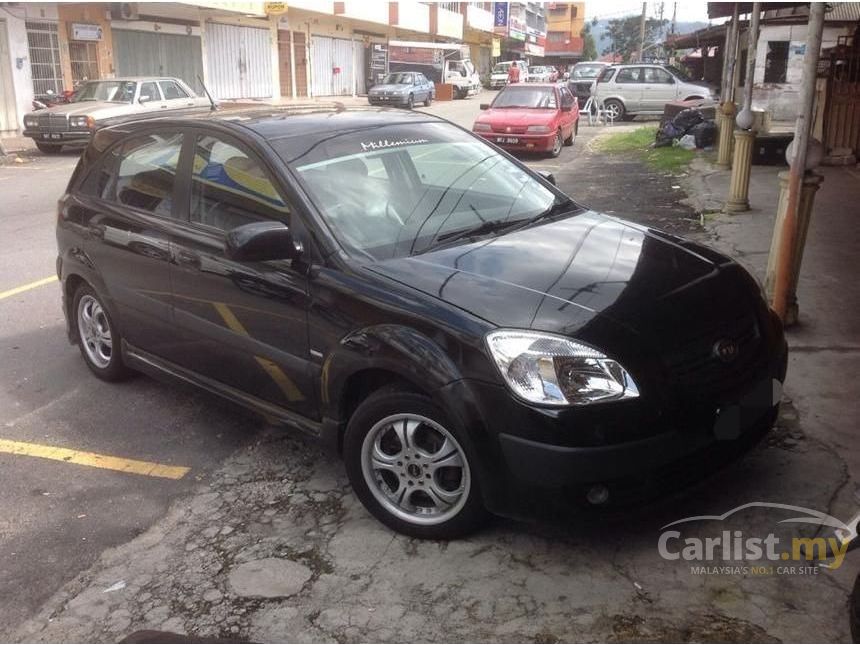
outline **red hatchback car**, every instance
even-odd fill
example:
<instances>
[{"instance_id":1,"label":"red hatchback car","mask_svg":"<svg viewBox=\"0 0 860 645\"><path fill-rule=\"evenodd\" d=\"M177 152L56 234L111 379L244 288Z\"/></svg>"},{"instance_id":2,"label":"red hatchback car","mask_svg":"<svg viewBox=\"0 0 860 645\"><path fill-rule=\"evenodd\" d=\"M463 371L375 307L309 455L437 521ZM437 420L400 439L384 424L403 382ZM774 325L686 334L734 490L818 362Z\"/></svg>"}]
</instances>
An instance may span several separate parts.
<instances>
[{"instance_id":1,"label":"red hatchback car","mask_svg":"<svg viewBox=\"0 0 860 645\"><path fill-rule=\"evenodd\" d=\"M530 84L510 84L500 92L491 104L482 104L480 109L485 110L476 120L473 126L473 132L507 150L526 152L547 152L555 158L559 155L563 145L572 146L578 130L579 111L576 99L566 87L553 84Z\"/></svg>"}]
</instances>

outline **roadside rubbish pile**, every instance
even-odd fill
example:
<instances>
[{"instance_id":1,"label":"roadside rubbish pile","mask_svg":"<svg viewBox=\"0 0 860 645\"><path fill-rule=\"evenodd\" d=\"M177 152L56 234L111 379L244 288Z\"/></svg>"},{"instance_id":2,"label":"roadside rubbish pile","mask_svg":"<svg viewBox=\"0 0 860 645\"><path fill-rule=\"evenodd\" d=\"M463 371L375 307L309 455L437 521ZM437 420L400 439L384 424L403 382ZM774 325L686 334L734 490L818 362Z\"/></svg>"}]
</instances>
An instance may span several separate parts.
<instances>
[{"instance_id":1,"label":"roadside rubbish pile","mask_svg":"<svg viewBox=\"0 0 860 645\"><path fill-rule=\"evenodd\" d=\"M712 147L716 139L717 128L714 121L705 118L701 110L697 108L688 108L679 112L670 120L665 122L657 131L653 147L663 147L675 145L686 149L707 148Z\"/></svg>"}]
</instances>

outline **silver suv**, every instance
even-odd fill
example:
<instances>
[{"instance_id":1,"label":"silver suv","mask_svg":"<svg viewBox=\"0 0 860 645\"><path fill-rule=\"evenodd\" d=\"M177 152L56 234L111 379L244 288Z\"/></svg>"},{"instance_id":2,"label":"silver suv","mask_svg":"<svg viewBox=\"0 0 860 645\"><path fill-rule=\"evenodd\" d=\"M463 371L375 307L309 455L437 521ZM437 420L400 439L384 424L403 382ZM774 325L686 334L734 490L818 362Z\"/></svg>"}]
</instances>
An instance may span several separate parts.
<instances>
[{"instance_id":1,"label":"silver suv","mask_svg":"<svg viewBox=\"0 0 860 645\"><path fill-rule=\"evenodd\" d=\"M710 99L716 98L714 90L704 84L692 82L682 70L670 66L654 64L629 64L611 66L602 71L595 85L595 97L602 102L607 114L615 120L619 120L641 114L662 114L666 103L677 100Z\"/></svg>"}]
</instances>

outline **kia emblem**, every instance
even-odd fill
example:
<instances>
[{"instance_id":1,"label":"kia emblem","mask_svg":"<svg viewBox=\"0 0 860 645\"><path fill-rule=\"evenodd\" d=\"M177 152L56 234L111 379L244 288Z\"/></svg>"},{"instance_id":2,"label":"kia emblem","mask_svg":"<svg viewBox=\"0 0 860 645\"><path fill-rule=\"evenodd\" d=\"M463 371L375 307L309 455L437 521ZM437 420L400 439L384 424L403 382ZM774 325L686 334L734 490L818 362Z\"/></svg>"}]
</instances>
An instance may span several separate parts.
<instances>
[{"instance_id":1,"label":"kia emblem","mask_svg":"<svg viewBox=\"0 0 860 645\"><path fill-rule=\"evenodd\" d=\"M736 342L730 339L720 339L714 345L712 351L714 357L725 363L729 363L735 360L739 352L738 346Z\"/></svg>"}]
</instances>

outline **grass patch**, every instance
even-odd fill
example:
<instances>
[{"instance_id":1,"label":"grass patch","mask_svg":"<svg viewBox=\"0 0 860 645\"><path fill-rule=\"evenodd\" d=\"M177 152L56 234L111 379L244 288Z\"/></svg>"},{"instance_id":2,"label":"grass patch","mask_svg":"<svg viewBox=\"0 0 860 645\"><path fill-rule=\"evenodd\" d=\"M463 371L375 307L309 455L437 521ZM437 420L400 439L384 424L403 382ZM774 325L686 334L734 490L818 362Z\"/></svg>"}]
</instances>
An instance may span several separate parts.
<instances>
[{"instance_id":1,"label":"grass patch","mask_svg":"<svg viewBox=\"0 0 860 645\"><path fill-rule=\"evenodd\" d=\"M696 155L695 150L686 150L676 146L656 148L649 148L655 139L657 126L646 126L631 131L611 134L598 140L595 146L597 150L611 154L634 153L653 169L674 174L682 171Z\"/></svg>"}]
</instances>

